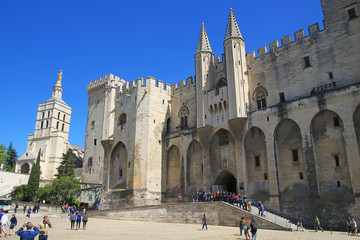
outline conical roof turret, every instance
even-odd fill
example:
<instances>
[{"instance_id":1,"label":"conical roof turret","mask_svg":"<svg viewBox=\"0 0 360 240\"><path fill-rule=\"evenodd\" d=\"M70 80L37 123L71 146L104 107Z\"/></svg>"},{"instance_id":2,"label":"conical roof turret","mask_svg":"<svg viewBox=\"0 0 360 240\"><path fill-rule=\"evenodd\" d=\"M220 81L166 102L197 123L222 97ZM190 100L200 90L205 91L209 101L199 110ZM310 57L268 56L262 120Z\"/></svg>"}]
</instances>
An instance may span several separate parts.
<instances>
[{"instance_id":1,"label":"conical roof turret","mask_svg":"<svg viewBox=\"0 0 360 240\"><path fill-rule=\"evenodd\" d=\"M212 54L212 49L209 42L208 36L205 29L204 22L202 22L202 24L199 38L198 43L198 45L196 53L201 52L211 52Z\"/></svg>"},{"instance_id":2,"label":"conical roof turret","mask_svg":"<svg viewBox=\"0 0 360 240\"><path fill-rule=\"evenodd\" d=\"M233 12L232 8L230 8L230 14L229 12L227 27L225 39L226 40L230 38L242 38L242 34L241 33L237 22Z\"/></svg>"}]
</instances>

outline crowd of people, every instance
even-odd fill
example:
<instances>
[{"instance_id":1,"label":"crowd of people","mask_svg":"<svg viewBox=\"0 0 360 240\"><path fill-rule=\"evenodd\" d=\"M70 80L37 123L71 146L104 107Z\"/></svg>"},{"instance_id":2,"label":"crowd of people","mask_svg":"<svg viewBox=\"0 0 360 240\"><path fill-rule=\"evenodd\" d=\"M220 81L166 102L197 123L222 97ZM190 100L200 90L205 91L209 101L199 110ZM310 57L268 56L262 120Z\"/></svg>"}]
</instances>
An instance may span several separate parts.
<instances>
[{"instance_id":1,"label":"crowd of people","mask_svg":"<svg viewBox=\"0 0 360 240\"><path fill-rule=\"evenodd\" d=\"M246 240L249 240L250 238L250 236L249 231L250 231L252 235L251 238L252 240L256 240L257 236L257 231L259 227L254 219L251 219L251 222L247 221L243 215L240 220L239 226L240 230L240 236L244 235L242 234L244 233Z\"/></svg>"},{"instance_id":2,"label":"crowd of people","mask_svg":"<svg viewBox=\"0 0 360 240\"><path fill-rule=\"evenodd\" d=\"M241 195L226 191L216 190L218 191L212 192L201 192L192 193L192 202L208 202L221 201L228 202L228 203L239 207L247 211L251 212L251 210L253 202L251 199L246 196L241 196ZM263 204L259 200L258 205L258 214L263 217L265 217L264 213L265 209ZM178 198L180 202L182 198L180 194L179 194Z\"/></svg>"}]
</instances>

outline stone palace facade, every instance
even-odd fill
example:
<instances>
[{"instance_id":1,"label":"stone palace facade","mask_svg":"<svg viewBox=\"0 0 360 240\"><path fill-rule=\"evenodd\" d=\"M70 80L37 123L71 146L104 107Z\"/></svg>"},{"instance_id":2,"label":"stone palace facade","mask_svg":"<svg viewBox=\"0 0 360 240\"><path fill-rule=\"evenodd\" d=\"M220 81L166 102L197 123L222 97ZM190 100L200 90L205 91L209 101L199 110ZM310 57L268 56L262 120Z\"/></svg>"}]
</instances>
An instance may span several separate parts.
<instances>
[{"instance_id":1,"label":"stone palace facade","mask_svg":"<svg viewBox=\"0 0 360 240\"><path fill-rule=\"evenodd\" d=\"M324 16L324 29L320 30L318 24L309 25L307 36L303 29L295 32L294 39L289 35L281 38L281 44L275 41L255 52L246 53L245 42L232 9L229 14L224 42L224 52L221 58L214 56L204 25L202 25L195 57L195 77L171 86L151 77L129 82L110 74L88 84L87 91L89 96L83 172L83 182L103 184L102 208L111 208L123 206L152 204L173 201L179 193L188 198L194 192L221 189L246 195L255 201L262 200L267 208L294 218L298 214L312 222L313 215L342 218L344 213L353 213L359 216L360 178L360 17L360 3L349 0L321 0Z\"/></svg>"}]
</instances>

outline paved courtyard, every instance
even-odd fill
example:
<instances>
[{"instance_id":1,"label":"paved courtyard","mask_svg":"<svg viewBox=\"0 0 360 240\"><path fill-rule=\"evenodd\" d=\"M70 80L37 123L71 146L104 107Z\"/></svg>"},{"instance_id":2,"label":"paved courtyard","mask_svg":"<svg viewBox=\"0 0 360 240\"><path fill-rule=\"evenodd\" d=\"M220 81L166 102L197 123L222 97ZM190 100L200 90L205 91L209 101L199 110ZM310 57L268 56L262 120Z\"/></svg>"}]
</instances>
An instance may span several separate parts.
<instances>
[{"instance_id":1,"label":"paved courtyard","mask_svg":"<svg viewBox=\"0 0 360 240\"><path fill-rule=\"evenodd\" d=\"M79 240L116 239L137 239L141 240L170 239L188 240L193 239L217 239L221 240L230 239L242 240L246 238L239 235L238 228L232 227L213 226L209 225L209 231L201 231L201 225L193 224L154 223L148 222L137 222L95 218L89 218L88 226L86 230L71 230L69 218L63 215L48 213L53 226L49 233L49 240L70 240L74 239ZM295 232L264 230L260 229L258 233L258 240L313 240L324 239L328 240L351 239L357 239L357 237L349 237L345 232L335 232L331 233L326 231L324 232L314 233L313 231ZM33 214L30 220L21 213L17 215L19 224L30 221L37 225L41 221L43 214ZM7 239L20 239L16 236L8 236ZM5 239L3 233L0 238Z\"/></svg>"}]
</instances>

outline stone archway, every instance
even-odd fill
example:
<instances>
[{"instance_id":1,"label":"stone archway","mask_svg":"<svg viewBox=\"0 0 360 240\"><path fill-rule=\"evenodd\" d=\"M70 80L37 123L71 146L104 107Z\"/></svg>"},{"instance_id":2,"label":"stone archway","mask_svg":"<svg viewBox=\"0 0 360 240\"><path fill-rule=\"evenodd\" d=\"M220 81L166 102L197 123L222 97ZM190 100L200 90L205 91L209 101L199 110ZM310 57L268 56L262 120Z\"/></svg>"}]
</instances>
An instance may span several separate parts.
<instances>
[{"instance_id":1,"label":"stone archway","mask_svg":"<svg viewBox=\"0 0 360 240\"><path fill-rule=\"evenodd\" d=\"M170 147L170 148L167 155L167 168L166 195L168 197L177 197L177 196L181 191L181 180L180 157L180 153L179 149L175 146L174 145Z\"/></svg>"},{"instance_id":2,"label":"stone archway","mask_svg":"<svg viewBox=\"0 0 360 240\"><path fill-rule=\"evenodd\" d=\"M342 198L346 198L346 192L349 196L352 195L352 187L345 145L344 137L343 135L344 129L342 120L338 114L329 110L323 110L314 116L311 122L311 133L315 155L320 194L325 197L328 196L334 196L337 194Z\"/></svg>"},{"instance_id":3,"label":"stone archway","mask_svg":"<svg viewBox=\"0 0 360 240\"><path fill-rule=\"evenodd\" d=\"M192 141L188 148L187 155L186 175L187 183L187 187L186 192L189 193L201 190L203 190L203 160L202 147L200 143L198 141L194 140L195 141Z\"/></svg>"},{"instance_id":4,"label":"stone archway","mask_svg":"<svg viewBox=\"0 0 360 240\"><path fill-rule=\"evenodd\" d=\"M212 189L212 191L216 191L217 189L222 190L229 191L227 192L237 193L237 181L233 174L229 171L224 171L220 173L216 179L213 185L213 187L218 188L216 189Z\"/></svg>"},{"instance_id":5,"label":"stone archway","mask_svg":"<svg viewBox=\"0 0 360 240\"><path fill-rule=\"evenodd\" d=\"M268 165L266 145L265 136L264 132L258 127L251 127L246 133L244 139L244 147L246 159L247 195L250 196L253 200L266 202L269 198L269 192L268 169Z\"/></svg>"},{"instance_id":6,"label":"stone archway","mask_svg":"<svg viewBox=\"0 0 360 240\"><path fill-rule=\"evenodd\" d=\"M29 163L23 163L21 166L21 173L25 174L29 174L30 168L30 167Z\"/></svg>"},{"instance_id":7,"label":"stone archway","mask_svg":"<svg viewBox=\"0 0 360 240\"><path fill-rule=\"evenodd\" d=\"M110 168L110 175L109 188L112 189L125 189L127 188L126 184L127 180L127 177L128 159L126 146L121 142L119 142L113 150L112 155L111 153Z\"/></svg>"}]
</instances>

